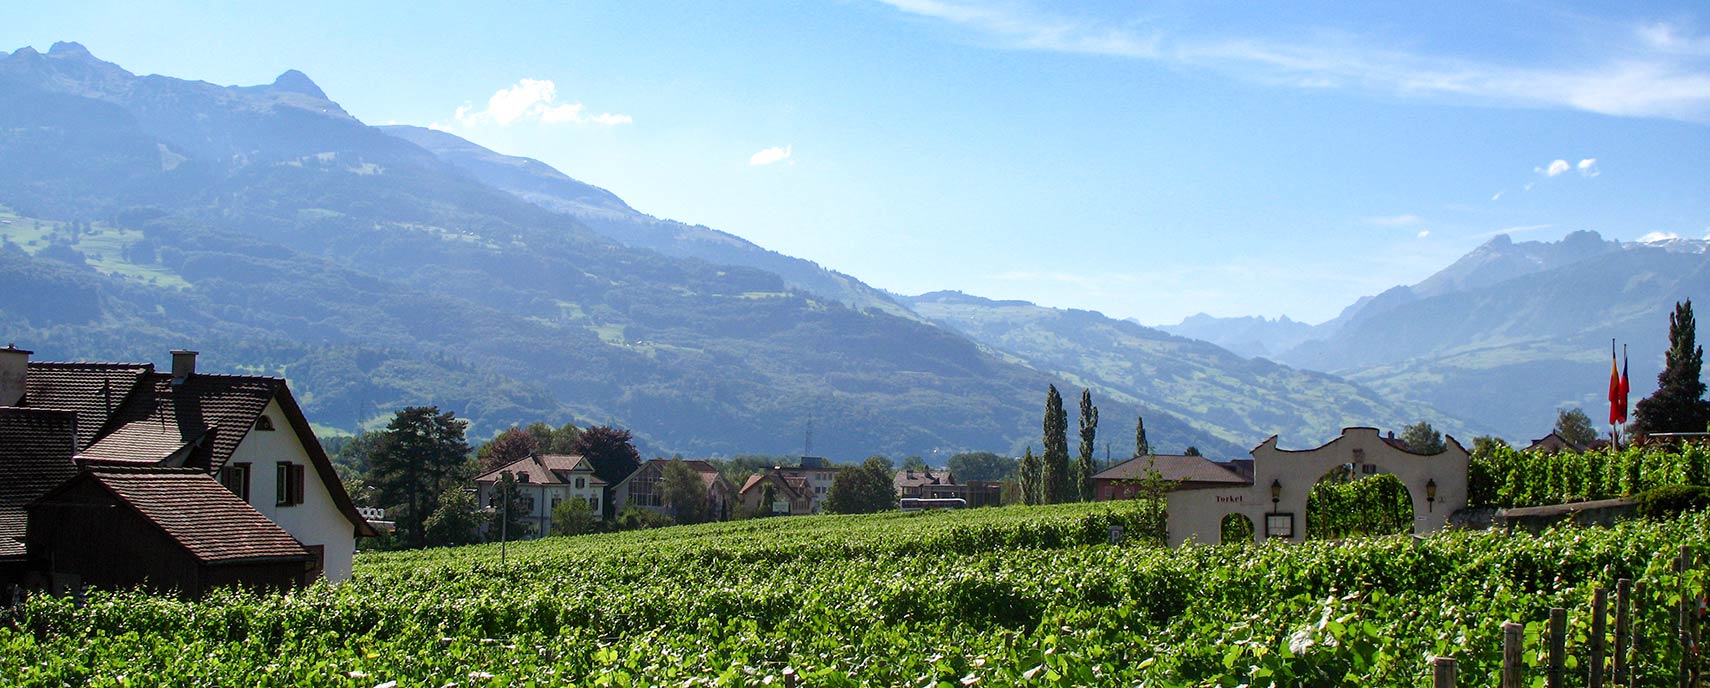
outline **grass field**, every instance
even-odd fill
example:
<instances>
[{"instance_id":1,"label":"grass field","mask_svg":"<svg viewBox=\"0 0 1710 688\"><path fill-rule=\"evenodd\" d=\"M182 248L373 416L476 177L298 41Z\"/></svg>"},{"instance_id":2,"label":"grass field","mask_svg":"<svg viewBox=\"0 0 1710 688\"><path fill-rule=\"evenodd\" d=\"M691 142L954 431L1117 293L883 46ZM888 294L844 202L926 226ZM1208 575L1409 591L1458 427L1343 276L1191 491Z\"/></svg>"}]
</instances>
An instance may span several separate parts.
<instances>
[{"instance_id":1,"label":"grass field","mask_svg":"<svg viewBox=\"0 0 1710 688\"><path fill-rule=\"evenodd\" d=\"M64 600L37 599L0 634L0 685L424 685L763 686L793 680L807 686L1138 685L1425 685L1428 658L1444 653L1461 659L1462 685L1494 685L1501 621L1537 624L1551 605L1576 609L1574 650L1584 645L1583 609L1593 587L1626 575L1644 578L1655 601L1704 583L1699 572L1680 579L1667 572L1664 555L1684 543L1705 552L1710 524L1705 516L1539 535L1472 532L1255 547L1197 547L1174 551L1139 542L1106 545L1110 525L1138 531L1147 517L1130 503L982 509L963 512L781 518L511 544L503 566L497 545L359 556L355 580L275 598L226 593L193 603L133 594L95 594L82 609ZM1645 661L1658 686L1674 651L1659 643ZM1657 633L1667 610L1654 603L1640 628Z\"/></svg>"}]
</instances>

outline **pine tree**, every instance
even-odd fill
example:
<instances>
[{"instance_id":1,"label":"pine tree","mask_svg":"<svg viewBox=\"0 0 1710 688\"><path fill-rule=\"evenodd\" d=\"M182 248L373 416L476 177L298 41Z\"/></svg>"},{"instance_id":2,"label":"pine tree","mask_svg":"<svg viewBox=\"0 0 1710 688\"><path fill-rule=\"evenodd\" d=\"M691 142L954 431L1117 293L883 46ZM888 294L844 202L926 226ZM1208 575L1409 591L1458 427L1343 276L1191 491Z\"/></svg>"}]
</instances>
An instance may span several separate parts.
<instances>
[{"instance_id":1,"label":"pine tree","mask_svg":"<svg viewBox=\"0 0 1710 688\"><path fill-rule=\"evenodd\" d=\"M397 411L381 438L370 450L368 460L370 481L389 510L394 512L401 538L407 545L419 547L426 544L425 522L440 506L440 498L450 490L457 489L474 474L475 464L467 458L469 448L465 441L466 422L449 412L441 413L436 406L408 407Z\"/></svg>"},{"instance_id":2,"label":"pine tree","mask_svg":"<svg viewBox=\"0 0 1710 688\"><path fill-rule=\"evenodd\" d=\"M1146 433L1143 417L1137 414L1137 419L1135 435L1136 446L1135 444L1134 459L1153 454Z\"/></svg>"},{"instance_id":3,"label":"pine tree","mask_svg":"<svg viewBox=\"0 0 1710 688\"><path fill-rule=\"evenodd\" d=\"M1026 452L1019 465L1018 475L1023 503L1027 505L1036 505L1042 503L1042 467L1040 459L1031 451L1031 446L1027 446Z\"/></svg>"},{"instance_id":4,"label":"pine tree","mask_svg":"<svg viewBox=\"0 0 1710 688\"><path fill-rule=\"evenodd\" d=\"M1058 503L1068 501L1070 493L1069 474L1070 468L1066 437L1067 422L1061 396L1052 384L1049 388L1043 424L1043 471L1041 503Z\"/></svg>"},{"instance_id":5,"label":"pine tree","mask_svg":"<svg viewBox=\"0 0 1710 688\"><path fill-rule=\"evenodd\" d=\"M1097 472L1094 456L1098 415L1098 409L1093 406L1089 389L1083 389L1080 401L1079 431L1080 435L1079 458L1074 470L1074 490L1079 501L1094 501L1094 486L1093 475Z\"/></svg>"},{"instance_id":6,"label":"pine tree","mask_svg":"<svg viewBox=\"0 0 1710 688\"><path fill-rule=\"evenodd\" d=\"M1703 399L1707 388L1701 377L1703 349L1695 344L1696 328L1690 298L1684 304L1678 303L1670 317L1669 340L1670 346L1665 356L1665 367L1658 376L1659 389L1636 405L1634 413L1633 430L1640 434L1671 432L1705 432L1710 421L1710 403Z\"/></svg>"}]
</instances>

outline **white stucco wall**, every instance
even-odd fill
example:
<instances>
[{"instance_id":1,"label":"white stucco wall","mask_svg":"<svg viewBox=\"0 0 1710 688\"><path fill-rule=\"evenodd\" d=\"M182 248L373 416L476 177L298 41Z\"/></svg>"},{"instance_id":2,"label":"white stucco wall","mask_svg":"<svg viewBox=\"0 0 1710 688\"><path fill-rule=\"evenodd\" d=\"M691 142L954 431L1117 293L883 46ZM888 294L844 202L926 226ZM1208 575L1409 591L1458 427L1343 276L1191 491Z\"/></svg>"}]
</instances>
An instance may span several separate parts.
<instances>
[{"instance_id":1,"label":"white stucco wall","mask_svg":"<svg viewBox=\"0 0 1710 688\"><path fill-rule=\"evenodd\" d=\"M336 505L329 491L276 401L271 401L263 412L272 420L274 431L250 430L233 453L230 463L251 463L250 488L250 504L305 545L322 545L324 549L324 577L331 582L341 582L350 578L355 547L355 526ZM286 461L304 466L304 499L302 505L276 506L276 463Z\"/></svg>"},{"instance_id":2,"label":"white stucco wall","mask_svg":"<svg viewBox=\"0 0 1710 688\"><path fill-rule=\"evenodd\" d=\"M1177 546L1192 541L1210 545L1219 543L1223 516L1236 512L1251 519L1257 542L1266 540L1266 514L1294 513L1294 542L1304 541L1307 530L1307 498L1311 487L1334 467L1357 462L1356 456L1363 456L1363 464L1376 466L1377 472L1393 474L1406 486L1414 503L1416 534L1445 528L1449 514L1466 505L1469 453L1450 437L1445 452L1424 457L1388 445L1375 428L1345 428L1341 436L1316 449L1300 451L1279 450L1274 436L1254 449L1254 482L1251 486L1172 492L1167 495L1167 518L1170 545ZM1280 498L1273 507L1271 490L1273 482L1281 482ZM1436 500L1427 499L1427 483L1436 482Z\"/></svg>"}]
</instances>

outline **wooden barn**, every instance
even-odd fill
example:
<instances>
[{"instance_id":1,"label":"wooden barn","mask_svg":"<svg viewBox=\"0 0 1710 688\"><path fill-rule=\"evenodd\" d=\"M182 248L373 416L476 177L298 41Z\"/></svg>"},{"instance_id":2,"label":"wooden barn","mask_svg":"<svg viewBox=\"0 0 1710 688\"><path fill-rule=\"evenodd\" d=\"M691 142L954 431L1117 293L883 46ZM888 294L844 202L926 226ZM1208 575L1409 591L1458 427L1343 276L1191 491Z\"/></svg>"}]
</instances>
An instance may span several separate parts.
<instances>
[{"instance_id":1,"label":"wooden barn","mask_svg":"<svg viewBox=\"0 0 1710 688\"><path fill-rule=\"evenodd\" d=\"M196 598L216 587L233 586L280 591L305 582L314 574L312 555L290 535L202 470L152 466L88 465L85 471L29 504L26 542L30 559L44 564L54 580L72 580L98 587L141 587Z\"/></svg>"}]
</instances>

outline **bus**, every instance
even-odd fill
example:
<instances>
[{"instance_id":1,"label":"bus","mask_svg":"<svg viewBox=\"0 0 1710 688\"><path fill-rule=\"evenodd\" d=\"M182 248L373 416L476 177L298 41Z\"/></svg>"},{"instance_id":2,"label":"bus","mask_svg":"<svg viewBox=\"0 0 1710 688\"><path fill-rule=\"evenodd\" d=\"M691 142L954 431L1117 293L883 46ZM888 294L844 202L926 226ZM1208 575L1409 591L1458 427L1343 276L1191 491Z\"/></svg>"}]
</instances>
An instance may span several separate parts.
<instances>
[{"instance_id":1,"label":"bus","mask_svg":"<svg viewBox=\"0 0 1710 688\"><path fill-rule=\"evenodd\" d=\"M926 510L955 509L962 509L967 507L967 500L960 498L923 498L905 497L900 500L899 506L901 512L910 512Z\"/></svg>"}]
</instances>

